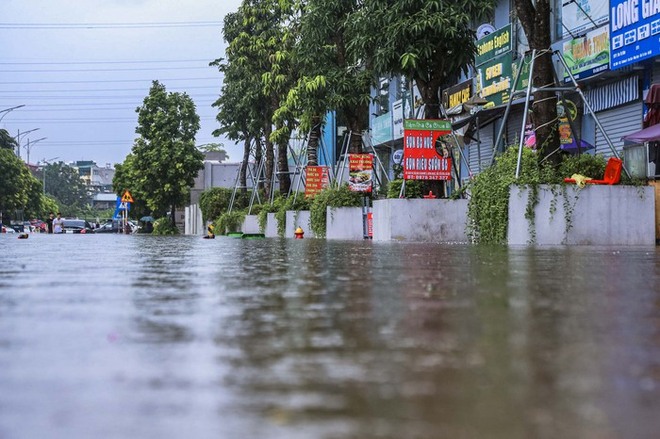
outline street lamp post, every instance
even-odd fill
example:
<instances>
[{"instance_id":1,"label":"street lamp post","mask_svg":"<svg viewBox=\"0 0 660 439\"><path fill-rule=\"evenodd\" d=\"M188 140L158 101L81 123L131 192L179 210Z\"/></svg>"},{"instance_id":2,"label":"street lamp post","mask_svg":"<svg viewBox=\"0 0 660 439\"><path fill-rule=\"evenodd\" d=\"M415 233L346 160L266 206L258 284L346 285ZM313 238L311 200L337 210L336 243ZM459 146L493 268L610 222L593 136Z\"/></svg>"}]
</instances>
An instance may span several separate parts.
<instances>
[{"instance_id":1,"label":"street lamp post","mask_svg":"<svg viewBox=\"0 0 660 439\"><path fill-rule=\"evenodd\" d=\"M21 108L25 106L25 104L21 104L23 105L20 105L5 109L1 110L0 109L0 114L1 112L2 116L0 116L0 121L10 112L16 109Z\"/></svg>"},{"instance_id":2,"label":"street lamp post","mask_svg":"<svg viewBox=\"0 0 660 439\"><path fill-rule=\"evenodd\" d=\"M44 165L42 165L42 170L43 188L43 192L45 195L46 191L46 166L50 164L50 162L59 158L60 157L56 157L46 160L45 158L40 161L44 163Z\"/></svg>"},{"instance_id":3,"label":"street lamp post","mask_svg":"<svg viewBox=\"0 0 660 439\"><path fill-rule=\"evenodd\" d=\"M31 147L32 147L38 142L47 139L47 137L43 137L32 142L32 146L30 143L30 139L28 137L27 148L26 146L27 152L27 158L26 163L29 164L30 162L30 153Z\"/></svg>"},{"instance_id":4,"label":"street lamp post","mask_svg":"<svg viewBox=\"0 0 660 439\"><path fill-rule=\"evenodd\" d=\"M36 128L21 133L20 130L19 130L17 135L13 138L15 139L17 144L17 149L16 154L20 159L20 147L21 137L35 131L39 130L41 128Z\"/></svg>"}]
</instances>

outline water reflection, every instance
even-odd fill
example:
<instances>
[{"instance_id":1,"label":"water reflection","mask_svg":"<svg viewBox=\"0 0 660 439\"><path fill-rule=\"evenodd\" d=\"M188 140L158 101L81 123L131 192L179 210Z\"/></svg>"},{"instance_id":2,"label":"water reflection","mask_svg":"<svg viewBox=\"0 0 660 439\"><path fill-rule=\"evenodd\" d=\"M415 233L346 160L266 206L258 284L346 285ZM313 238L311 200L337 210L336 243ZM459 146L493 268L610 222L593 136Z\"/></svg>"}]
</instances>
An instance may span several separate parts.
<instances>
[{"instance_id":1,"label":"water reflection","mask_svg":"<svg viewBox=\"0 0 660 439\"><path fill-rule=\"evenodd\" d=\"M511 248L308 240L262 240L89 236L87 241L38 237L28 244L0 239L0 268L0 291L0 437L178 437L361 438L551 438L654 437L660 405L660 263L656 249L566 248ZM104 260L92 272L68 267L33 277L9 262L64 253L78 268L93 258Z\"/></svg>"}]
</instances>

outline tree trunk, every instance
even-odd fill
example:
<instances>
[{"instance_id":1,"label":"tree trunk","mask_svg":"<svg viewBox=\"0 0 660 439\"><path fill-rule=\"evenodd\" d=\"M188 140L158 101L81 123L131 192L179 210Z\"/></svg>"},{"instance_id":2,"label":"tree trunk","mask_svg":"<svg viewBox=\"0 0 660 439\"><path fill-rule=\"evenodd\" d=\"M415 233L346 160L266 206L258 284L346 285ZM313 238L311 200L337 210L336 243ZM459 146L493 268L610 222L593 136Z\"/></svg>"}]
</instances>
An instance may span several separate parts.
<instances>
[{"instance_id":1,"label":"tree trunk","mask_svg":"<svg viewBox=\"0 0 660 439\"><path fill-rule=\"evenodd\" d=\"M239 179L239 183L241 188L241 192L245 194L247 193L247 167L249 166L250 152L250 147L251 141L249 137L246 137L244 145L244 150L243 159L241 165Z\"/></svg>"},{"instance_id":2,"label":"tree trunk","mask_svg":"<svg viewBox=\"0 0 660 439\"><path fill-rule=\"evenodd\" d=\"M440 99L439 97L440 85L439 81L435 80L426 81L420 78L416 78L415 81L417 84L421 94L424 105L424 119L440 119ZM422 183L422 190L425 195L431 192L436 198L443 198L445 195L445 182L442 180L427 180Z\"/></svg>"},{"instance_id":3,"label":"tree trunk","mask_svg":"<svg viewBox=\"0 0 660 439\"><path fill-rule=\"evenodd\" d=\"M263 156L263 150L260 136L256 136L254 140L255 142L255 163L258 167L262 160ZM263 183L259 181L255 181L255 189L262 189ZM253 174L256 173L256 169L257 168L253 169ZM253 177L257 177L254 174Z\"/></svg>"},{"instance_id":4,"label":"tree trunk","mask_svg":"<svg viewBox=\"0 0 660 439\"><path fill-rule=\"evenodd\" d=\"M272 181L273 171L275 163L274 154L274 146L270 139L272 128L269 121L264 126L265 148L266 161L265 166L265 175L257 175L257 178L262 179L263 177L264 185L264 193L268 195L271 191L271 188L274 182Z\"/></svg>"},{"instance_id":5,"label":"tree trunk","mask_svg":"<svg viewBox=\"0 0 660 439\"><path fill-rule=\"evenodd\" d=\"M171 222L172 226L176 227L176 216L175 218L176 207L173 205L171 205L171 212L170 210Z\"/></svg>"},{"instance_id":6,"label":"tree trunk","mask_svg":"<svg viewBox=\"0 0 660 439\"><path fill-rule=\"evenodd\" d=\"M363 153L363 142L362 135L367 126L368 112L368 106L364 105L361 105L356 108L344 109L349 130L352 134L349 145L348 153Z\"/></svg>"},{"instance_id":7,"label":"tree trunk","mask_svg":"<svg viewBox=\"0 0 660 439\"><path fill-rule=\"evenodd\" d=\"M315 115L312 119L313 126L311 130L309 135L309 139L307 149L307 159L308 157L307 166L318 166L318 147L320 142L321 130L321 121L319 116Z\"/></svg>"},{"instance_id":8,"label":"tree trunk","mask_svg":"<svg viewBox=\"0 0 660 439\"><path fill-rule=\"evenodd\" d=\"M554 69L552 62L550 18L551 9L549 0L536 0L534 5L530 0L515 0L515 8L530 45L530 49L536 49L538 55L535 61L534 70L532 79L534 87L553 86L555 82L553 73ZM555 92L549 92L537 91L534 95L534 100L532 108L536 135L536 147L539 151L539 156L544 157L559 148L559 138L557 134L557 127L556 96ZM549 159L552 163L558 163L561 157L554 153Z\"/></svg>"},{"instance_id":9,"label":"tree trunk","mask_svg":"<svg viewBox=\"0 0 660 439\"><path fill-rule=\"evenodd\" d=\"M278 172L277 176L279 183L279 187L280 193L284 195L288 194L291 185L291 181L289 172L288 159L288 141L278 144L278 151L277 168Z\"/></svg>"}]
</instances>

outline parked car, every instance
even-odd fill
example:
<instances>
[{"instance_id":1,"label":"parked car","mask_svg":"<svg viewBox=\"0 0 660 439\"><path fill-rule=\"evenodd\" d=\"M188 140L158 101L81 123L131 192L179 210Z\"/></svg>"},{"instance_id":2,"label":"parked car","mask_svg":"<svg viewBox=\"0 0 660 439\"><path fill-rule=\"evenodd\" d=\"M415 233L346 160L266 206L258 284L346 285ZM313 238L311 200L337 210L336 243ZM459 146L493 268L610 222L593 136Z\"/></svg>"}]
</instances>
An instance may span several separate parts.
<instances>
[{"instance_id":1,"label":"parked car","mask_svg":"<svg viewBox=\"0 0 660 439\"><path fill-rule=\"evenodd\" d=\"M122 220L110 220L100 226L100 227L95 229L95 233L123 233L122 224ZM131 229L131 233L135 233L139 227L135 223L129 220L128 223Z\"/></svg>"},{"instance_id":2,"label":"parked car","mask_svg":"<svg viewBox=\"0 0 660 439\"><path fill-rule=\"evenodd\" d=\"M77 233L79 234L94 233L94 229L93 229L88 221L80 219L64 219L63 229L63 233Z\"/></svg>"}]
</instances>

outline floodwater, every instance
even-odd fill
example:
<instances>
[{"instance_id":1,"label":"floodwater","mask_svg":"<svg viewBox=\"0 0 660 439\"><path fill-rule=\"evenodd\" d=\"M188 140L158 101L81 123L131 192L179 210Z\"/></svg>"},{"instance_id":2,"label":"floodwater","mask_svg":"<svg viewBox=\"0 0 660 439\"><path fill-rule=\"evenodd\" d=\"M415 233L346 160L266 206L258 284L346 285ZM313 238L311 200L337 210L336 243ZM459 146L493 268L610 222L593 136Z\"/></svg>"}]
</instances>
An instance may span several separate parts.
<instances>
[{"instance_id":1,"label":"floodwater","mask_svg":"<svg viewBox=\"0 0 660 439\"><path fill-rule=\"evenodd\" d=\"M26 241L11 235L0 235L0 438L159 438L335 439L518 438L657 438L660 430L660 251L655 248L605 248L583 247L519 248L279 239L254 239L96 235L33 235Z\"/></svg>"}]
</instances>

